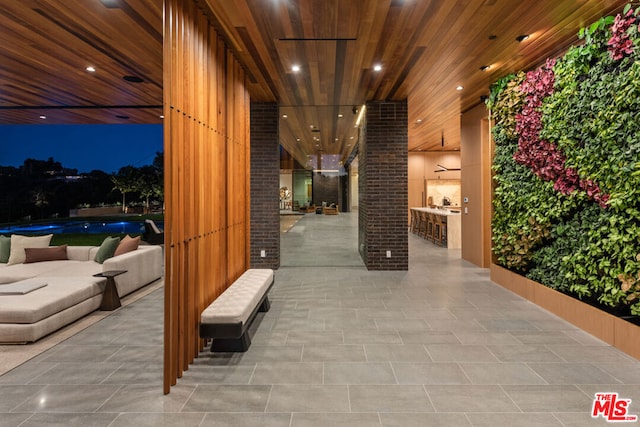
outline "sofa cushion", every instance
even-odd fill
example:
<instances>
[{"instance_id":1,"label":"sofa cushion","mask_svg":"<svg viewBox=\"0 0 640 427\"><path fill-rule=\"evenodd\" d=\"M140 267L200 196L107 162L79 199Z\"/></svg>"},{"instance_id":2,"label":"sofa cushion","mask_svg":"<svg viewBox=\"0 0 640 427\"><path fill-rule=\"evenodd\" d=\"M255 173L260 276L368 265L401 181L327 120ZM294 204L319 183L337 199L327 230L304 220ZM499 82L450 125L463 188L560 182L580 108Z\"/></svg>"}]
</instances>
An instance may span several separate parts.
<instances>
[{"instance_id":1,"label":"sofa cushion","mask_svg":"<svg viewBox=\"0 0 640 427\"><path fill-rule=\"evenodd\" d=\"M10 248L11 238L8 236L0 236L0 263L7 263L10 255Z\"/></svg>"},{"instance_id":2,"label":"sofa cushion","mask_svg":"<svg viewBox=\"0 0 640 427\"><path fill-rule=\"evenodd\" d=\"M48 261L26 264L17 264L0 268L0 285L10 283L38 276L40 277L49 276L91 276L102 271L103 266L93 261L61 260L57 261Z\"/></svg>"},{"instance_id":3,"label":"sofa cushion","mask_svg":"<svg viewBox=\"0 0 640 427\"><path fill-rule=\"evenodd\" d=\"M118 256L128 252L134 251L138 248L140 241L140 236L135 237L137 238L132 238L127 234L120 242L117 248L114 253L114 256Z\"/></svg>"},{"instance_id":4,"label":"sofa cushion","mask_svg":"<svg viewBox=\"0 0 640 427\"><path fill-rule=\"evenodd\" d=\"M103 292L99 282L105 279L90 277L42 277L38 279L47 282L46 286L23 295L16 295L0 296L0 323L14 323L25 324L34 323L77 304Z\"/></svg>"},{"instance_id":5,"label":"sofa cushion","mask_svg":"<svg viewBox=\"0 0 640 427\"><path fill-rule=\"evenodd\" d=\"M25 264L30 263L59 260L67 260L67 245L47 247L48 248L25 248Z\"/></svg>"},{"instance_id":6,"label":"sofa cushion","mask_svg":"<svg viewBox=\"0 0 640 427\"><path fill-rule=\"evenodd\" d=\"M89 261L89 260L93 261L95 257L95 251L92 255L91 251L95 249L97 252L97 247L93 246L67 246L67 256L69 260L85 261Z\"/></svg>"},{"instance_id":7,"label":"sofa cushion","mask_svg":"<svg viewBox=\"0 0 640 427\"><path fill-rule=\"evenodd\" d=\"M4 269L0 270L0 286L4 284L8 284L37 276L31 272L17 271L12 268L8 269Z\"/></svg>"},{"instance_id":8,"label":"sofa cushion","mask_svg":"<svg viewBox=\"0 0 640 427\"><path fill-rule=\"evenodd\" d=\"M44 264L50 265L47 271L40 274L37 276L50 276L54 277L65 276L72 276L74 277L79 276L88 277L101 272L104 271L103 265L99 264L94 261L78 261L69 260L65 261L53 261L35 264L28 264L25 266L36 266Z\"/></svg>"},{"instance_id":9,"label":"sofa cushion","mask_svg":"<svg viewBox=\"0 0 640 427\"><path fill-rule=\"evenodd\" d=\"M120 237L106 237L98 250L94 260L100 264L104 263L104 261L112 257L120 242Z\"/></svg>"},{"instance_id":10,"label":"sofa cushion","mask_svg":"<svg viewBox=\"0 0 640 427\"><path fill-rule=\"evenodd\" d=\"M26 257L24 248L41 248L48 247L53 235L51 234L43 236L35 236L33 237L13 234L11 237L11 244L10 255L7 264L10 265L23 263Z\"/></svg>"}]
</instances>

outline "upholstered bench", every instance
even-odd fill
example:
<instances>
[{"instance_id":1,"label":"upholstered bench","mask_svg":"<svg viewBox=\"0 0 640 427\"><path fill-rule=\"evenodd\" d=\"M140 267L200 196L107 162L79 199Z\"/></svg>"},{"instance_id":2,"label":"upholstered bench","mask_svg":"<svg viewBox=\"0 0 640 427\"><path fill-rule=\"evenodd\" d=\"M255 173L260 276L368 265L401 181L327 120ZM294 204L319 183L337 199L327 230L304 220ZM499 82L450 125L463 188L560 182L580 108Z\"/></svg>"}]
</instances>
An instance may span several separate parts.
<instances>
[{"instance_id":1,"label":"upholstered bench","mask_svg":"<svg viewBox=\"0 0 640 427\"><path fill-rule=\"evenodd\" d=\"M244 273L215 300L201 313L199 333L201 338L212 338L211 351L224 352L242 352L247 351L251 343L248 328L258 312L265 312L269 310L270 306L267 294L274 282L274 274L272 269L249 269Z\"/></svg>"}]
</instances>

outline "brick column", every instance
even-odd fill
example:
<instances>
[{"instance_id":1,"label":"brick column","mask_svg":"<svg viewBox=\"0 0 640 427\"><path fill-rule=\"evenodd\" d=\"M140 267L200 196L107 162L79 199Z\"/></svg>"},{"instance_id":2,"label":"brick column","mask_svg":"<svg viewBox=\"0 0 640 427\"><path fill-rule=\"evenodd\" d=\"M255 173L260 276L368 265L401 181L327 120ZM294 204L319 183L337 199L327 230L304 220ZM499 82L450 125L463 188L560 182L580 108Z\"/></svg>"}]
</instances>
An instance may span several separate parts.
<instances>
[{"instance_id":1,"label":"brick column","mask_svg":"<svg viewBox=\"0 0 640 427\"><path fill-rule=\"evenodd\" d=\"M251 205L250 224L251 228L250 237L250 264L252 268L270 268L277 269L280 265L279 186L279 169L280 163L278 129L278 103L256 103L252 102L250 109L250 134L251 156L250 165ZM265 251L265 257L261 257L261 251Z\"/></svg>"},{"instance_id":2,"label":"brick column","mask_svg":"<svg viewBox=\"0 0 640 427\"><path fill-rule=\"evenodd\" d=\"M368 270L408 270L408 241L407 220L408 198L408 122L407 105L406 100L398 102L367 102L365 120L359 143L359 250ZM391 251L391 256L387 258L387 251Z\"/></svg>"}]
</instances>

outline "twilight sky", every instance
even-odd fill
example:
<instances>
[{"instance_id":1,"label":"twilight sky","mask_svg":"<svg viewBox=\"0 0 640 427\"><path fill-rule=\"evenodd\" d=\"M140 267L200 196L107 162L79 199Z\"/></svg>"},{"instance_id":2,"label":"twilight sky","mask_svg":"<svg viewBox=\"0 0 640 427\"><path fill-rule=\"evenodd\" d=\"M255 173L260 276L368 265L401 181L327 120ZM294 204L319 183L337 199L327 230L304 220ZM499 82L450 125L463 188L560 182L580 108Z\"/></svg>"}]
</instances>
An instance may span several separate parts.
<instances>
[{"instance_id":1,"label":"twilight sky","mask_svg":"<svg viewBox=\"0 0 640 427\"><path fill-rule=\"evenodd\" d=\"M109 173L116 172L120 167L130 165L138 167L151 164L157 152L163 151L163 125L48 125L41 124L37 125L0 125L0 166L21 166L26 158L46 160L51 156L65 167L78 169L78 173L89 172L96 169Z\"/></svg>"}]
</instances>

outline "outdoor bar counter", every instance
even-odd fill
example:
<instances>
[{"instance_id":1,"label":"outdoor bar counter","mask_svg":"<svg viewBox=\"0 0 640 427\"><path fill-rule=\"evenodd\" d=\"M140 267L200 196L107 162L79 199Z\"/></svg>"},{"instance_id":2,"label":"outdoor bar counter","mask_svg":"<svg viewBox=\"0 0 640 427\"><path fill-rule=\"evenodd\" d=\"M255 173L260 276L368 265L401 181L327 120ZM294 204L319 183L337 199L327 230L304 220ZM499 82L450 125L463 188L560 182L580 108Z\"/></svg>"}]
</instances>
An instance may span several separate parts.
<instances>
[{"instance_id":1,"label":"outdoor bar counter","mask_svg":"<svg viewBox=\"0 0 640 427\"><path fill-rule=\"evenodd\" d=\"M461 249L461 216L460 212L454 212L446 208L437 208L413 207L409 209L421 212L425 212L446 217L447 223L447 249Z\"/></svg>"}]
</instances>

